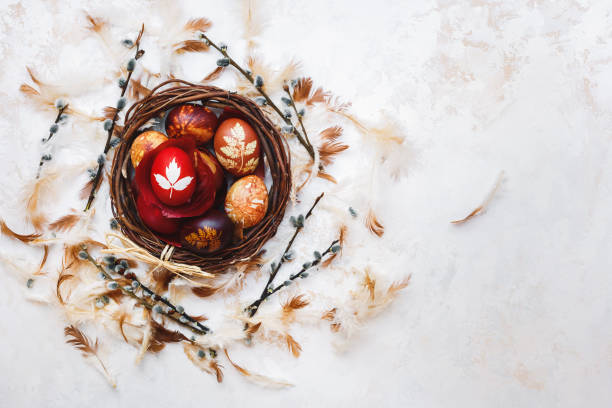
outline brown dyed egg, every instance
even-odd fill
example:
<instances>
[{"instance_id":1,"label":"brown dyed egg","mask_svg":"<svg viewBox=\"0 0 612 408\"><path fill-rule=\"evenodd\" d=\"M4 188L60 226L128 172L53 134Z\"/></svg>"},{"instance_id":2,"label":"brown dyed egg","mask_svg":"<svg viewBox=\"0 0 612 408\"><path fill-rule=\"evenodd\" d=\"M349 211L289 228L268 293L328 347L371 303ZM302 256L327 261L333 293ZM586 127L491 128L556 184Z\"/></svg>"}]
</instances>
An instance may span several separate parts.
<instances>
[{"instance_id":1,"label":"brown dyed egg","mask_svg":"<svg viewBox=\"0 0 612 408\"><path fill-rule=\"evenodd\" d=\"M144 155L146 153L153 150L168 139L165 135L158 131L150 130L142 133L135 139L131 146L130 153L132 164L135 169L138 166Z\"/></svg>"},{"instance_id":2,"label":"brown dyed egg","mask_svg":"<svg viewBox=\"0 0 612 408\"><path fill-rule=\"evenodd\" d=\"M262 179L254 175L250 175L242 178L235 182L230 188L226 196L225 205L225 211L232 222L245 228L249 228L255 225L261 221L266 213L268 205L268 193L265 185Z\"/></svg>"},{"instance_id":3,"label":"brown dyed egg","mask_svg":"<svg viewBox=\"0 0 612 408\"><path fill-rule=\"evenodd\" d=\"M235 118L222 121L215 134L214 141L214 148L216 156L223 168L235 176L242 176L253 173L259 162L260 151L259 140L256 133L253 129L246 121Z\"/></svg>"},{"instance_id":4,"label":"brown dyed egg","mask_svg":"<svg viewBox=\"0 0 612 408\"><path fill-rule=\"evenodd\" d=\"M207 254L224 248L231 242L233 234L233 224L224 212L213 209L208 211L205 215L198 217L186 222L181 229L179 234L182 244L185 248L197 253Z\"/></svg>"},{"instance_id":5,"label":"brown dyed egg","mask_svg":"<svg viewBox=\"0 0 612 408\"><path fill-rule=\"evenodd\" d=\"M200 149L195 151L196 158L195 162L197 166L202 164L206 166L211 170L214 180L215 190L218 191L225 183L224 175L223 170L221 166L217 160L211 153L204 149Z\"/></svg>"},{"instance_id":6,"label":"brown dyed egg","mask_svg":"<svg viewBox=\"0 0 612 408\"><path fill-rule=\"evenodd\" d=\"M166 119L166 132L169 138L176 138L184 136L193 136L199 146L205 143L212 139L217 123L217 117L209 108L199 105L186 104L178 106L171 110Z\"/></svg>"}]
</instances>

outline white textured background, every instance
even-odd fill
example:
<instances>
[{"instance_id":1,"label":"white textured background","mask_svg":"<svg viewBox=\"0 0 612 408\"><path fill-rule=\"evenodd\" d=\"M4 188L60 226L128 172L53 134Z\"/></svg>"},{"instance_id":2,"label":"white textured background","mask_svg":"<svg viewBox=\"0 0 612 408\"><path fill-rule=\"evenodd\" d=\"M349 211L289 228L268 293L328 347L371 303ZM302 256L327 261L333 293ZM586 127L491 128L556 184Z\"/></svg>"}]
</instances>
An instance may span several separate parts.
<instances>
[{"instance_id":1,"label":"white textured background","mask_svg":"<svg viewBox=\"0 0 612 408\"><path fill-rule=\"evenodd\" d=\"M381 178L381 217L388 230L379 244L404 254L395 265L413 274L412 284L384 314L373 321L343 353L334 352L327 329L304 330L300 338L305 352L298 361L270 347L238 355L245 365L281 375L297 384L293 389L273 392L250 384L229 368L221 386L192 366L177 347L170 346L158 356L148 356L138 368L133 365L134 349L117 342L108 343L109 361L117 375L119 389L111 390L100 374L63 342L64 319L59 310L23 300L24 282L5 271L0 278L0 407L133 406L413 406L426 407L609 406L612 402L612 118L609 107L612 102L612 4L608 1L486 1L315 1L301 2L263 1L259 7L269 22L260 39L262 53L274 63L297 55L305 72L327 88L353 102L356 114L366 118L382 108L402 122L414 147L414 157L406 157L407 177L396 184ZM83 9L124 21L143 20L154 27L161 11L155 2L95 1L1 1L0 31L0 173L2 217L17 229L26 228L15 202L21 179L32 179L40 152L40 140L53 118L30 108L17 91L26 78L25 65L34 66L44 77L69 78L71 73L96 72L96 43L73 37L75 27L83 24ZM208 16L215 24L210 36L241 48L237 5L229 1L177 2L175 7L183 17ZM486 214L456 228L448 222L464 216L482 200L502 169L506 178ZM2 238L1 251L39 261L38 255ZM183 66L184 76L194 80L211 69ZM116 90L91 104L99 107L109 104ZM144 61L155 69L155 56L149 53ZM93 158L104 143L97 138L99 147L88 147ZM343 163L345 173L362 162ZM72 197L58 193L58 202ZM71 135L86 142L88 135Z\"/></svg>"}]
</instances>

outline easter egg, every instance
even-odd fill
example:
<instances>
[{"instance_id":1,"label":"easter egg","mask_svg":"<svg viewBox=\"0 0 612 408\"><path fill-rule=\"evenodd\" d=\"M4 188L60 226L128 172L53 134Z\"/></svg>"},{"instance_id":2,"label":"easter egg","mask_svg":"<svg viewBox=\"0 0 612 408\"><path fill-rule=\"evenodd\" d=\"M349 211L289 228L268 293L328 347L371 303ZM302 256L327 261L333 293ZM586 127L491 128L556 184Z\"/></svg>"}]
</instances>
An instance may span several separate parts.
<instances>
[{"instance_id":1,"label":"easter egg","mask_svg":"<svg viewBox=\"0 0 612 408\"><path fill-rule=\"evenodd\" d=\"M178 106L171 110L167 116L165 125L167 134L169 138L177 138L185 136L193 136L199 146L205 143L212 139L217 123L217 116L208 108L201 105L186 104Z\"/></svg>"},{"instance_id":2,"label":"easter egg","mask_svg":"<svg viewBox=\"0 0 612 408\"><path fill-rule=\"evenodd\" d=\"M202 149L195 150L196 166L206 166L211 172L214 179L214 187L217 192L225 183L224 175L223 170L217 159L211 153L206 150Z\"/></svg>"},{"instance_id":3,"label":"easter egg","mask_svg":"<svg viewBox=\"0 0 612 408\"><path fill-rule=\"evenodd\" d=\"M141 133L133 142L130 151L131 161L134 168L138 167L139 164L145 154L153 150L168 139L165 135L160 132L151 130Z\"/></svg>"},{"instance_id":4,"label":"easter egg","mask_svg":"<svg viewBox=\"0 0 612 408\"><path fill-rule=\"evenodd\" d=\"M173 234L178 231L180 225L178 219L170 219L163 216L159 208L146 202L142 196L139 196L136 203L138 213L144 224L152 230L164 234Z\"/></svg>"},{"instance_id":5,"label":"easter egg","mask_svg":"<svg viewBox=\"0 0 612 408\"><path fill-rule=\"evenodd\" d=\"M256 168L259 162L260 151L259 140L256 133L250 125L244 120L235 118L231 118L221 123L216 132L214 138L214 148L216 156L223 168L233 175L241 177L252 173Z\"/></svg>"},{"instance_id":6,"label":"easter egg","mask_svg":"<svg viewBox=\"0 0 612 408\"><path fill-rule=\"evenodd\" d=\"M170 206L177 206L187 202L191 197L196 187L196 175L195 170L189 155L183 150L177 147L171 146L160 151L155 158L151 167L150 178L151 188L159 200L163 203Z\"/></svg>"},{"instance_id":7,"label":"easter egg","mask_svg":"<svg viewBox=\"0 0 612 408\"><path fill-rule=\"evenodd\" d=\"M261 221L266 213L268 205L268 193L265 185L262 179L254 175L250 175L237 180L230 188L226 196L225 205L225 212L233 223L244 228L249 228L255 225Z\"/></svg>"},{"instance_id":8,"label":"easter egg","mask_svg":"<svg viewBox=\"0 0 612 408\"><path fill-rule=\"evenodd\" d=\"M233 224L224 212L218 210L212 209L202 216L187 221L182 227L179 234L183 247L197 253L205 254L213 252L226 247L231 242L233 234Z\"/></svg>"}]
</instances>

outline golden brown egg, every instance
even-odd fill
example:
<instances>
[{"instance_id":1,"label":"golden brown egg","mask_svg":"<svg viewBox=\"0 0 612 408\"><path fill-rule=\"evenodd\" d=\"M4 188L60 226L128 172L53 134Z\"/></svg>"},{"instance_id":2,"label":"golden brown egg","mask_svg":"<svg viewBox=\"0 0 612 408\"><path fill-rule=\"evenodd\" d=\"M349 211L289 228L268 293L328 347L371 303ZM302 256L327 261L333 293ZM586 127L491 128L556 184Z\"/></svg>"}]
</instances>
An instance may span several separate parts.
<instances>
[{"instance_id":1,"label":"golden brown egg","mask_svg":"<svg viewBox=\"0 0 612 408\"><path fill-rule=\"evenodd\" d=\"M243 176L253 173L259 162L260 151L259 140L256 133L253 129L246 121L236 118L232 118L222 122L215 133L214 142L214 148L216 156L218 160L225 170L236 176Z\"/></svg>"},{"instance_id":2,"label":"golden brown egg","mask_svg":"<svg viewBox=\"0 0 612 408\"><path fill-rule=\"evenodd\" d=\"M133 167L135 168L138 166L144 155L146 153L153 150L161 144L169 139L163 134L161 132L150 130L142 133L137 137L132 144L130 152L131 159Z\"/></svg>"},{"instance_id":3,"label":"golden brown egg","mask_svg":"<svg viewBox=\"0 0 612 408\"><path fill-rule=\"evenodd\" d=\"M265 185L262 179L254 175L250 175L242 178L235 182L230 188L226 196L225 205L225 212L233 223L244 228L249 228L260 222L266 214L268 206L268 193Z\"/></svg>"},{"instance_id":4,"label":"golden brown egg","mask_svg":"<svg viewBox=\"0 0 612 408\"><path fill-rule=\"evenodd\" d=\"M176 138L184 136L193 136L199 146L205 143L212 139L217 123L217 116L208 108L201 105L186 104L178 106L171 110L166 119L166 132L169 138Z\"/></svg>"}]
</instances>

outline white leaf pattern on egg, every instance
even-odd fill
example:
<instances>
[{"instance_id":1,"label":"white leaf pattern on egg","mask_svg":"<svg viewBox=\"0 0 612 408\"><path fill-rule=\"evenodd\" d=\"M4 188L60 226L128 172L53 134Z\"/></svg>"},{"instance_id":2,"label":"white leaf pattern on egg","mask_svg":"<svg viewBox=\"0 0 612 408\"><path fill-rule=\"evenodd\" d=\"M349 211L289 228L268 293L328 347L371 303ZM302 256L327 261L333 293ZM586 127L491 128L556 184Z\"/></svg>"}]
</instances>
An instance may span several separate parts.
<instances>
[{"instance_id":1,"label":"white leaf pattern on egg","mask_svg":"<svg viewBox=\"0 0 612 408\"><path fill-rule=\"evenodd\" d=\"M172 194L173 190L181 191L186 189L191 183L194 177L188 176L184 177L181 179L179 179L181 172L181 168L177 164L174 157L166 168L165 173L166 173L165 178L163 175L155 173L154 176L156 181L161 188L165 190L170 190L169 198L172 198Z\"/></svg>"}]
</instances>

